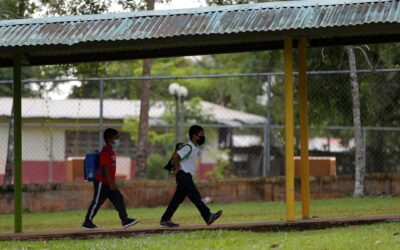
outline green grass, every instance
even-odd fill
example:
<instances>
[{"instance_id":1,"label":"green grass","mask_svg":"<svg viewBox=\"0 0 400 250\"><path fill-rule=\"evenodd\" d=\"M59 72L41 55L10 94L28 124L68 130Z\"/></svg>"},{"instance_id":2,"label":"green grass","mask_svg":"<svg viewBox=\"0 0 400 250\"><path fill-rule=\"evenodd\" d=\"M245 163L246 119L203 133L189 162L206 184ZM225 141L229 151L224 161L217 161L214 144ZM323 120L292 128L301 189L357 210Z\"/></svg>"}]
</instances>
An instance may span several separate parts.
<instances>
[{"instance_id":1,"label":"green grass","mask_svg":"<svg viewBox=\"0 0 400 250\"><path fill-rule=\"evenodd\" d=\"M11 241L7 242L0 242L0 249L171 249L175 250L179 248L184 249L280 249L400 249L400 222L379 224L310 231L265 233L227 231L204 231L196 232L147 236L140 236L129 238L111 238L87 240L65 240L26 242ZM368 197L360 199L349 198L343 199L319 200L312 201L311 208L312 216L323 218L360 216L365 215L400 213L400 198L374 198ZM285 215L285 204L281 202L248 202L235 204L210 204L211 210L223 209L224 213L217 223L226 223L252 221L270 221L283 220ZM86 211L71 211L67 212L47 213L27 213L23 215L23 231L58 231L79 229ZM147 208L129 209L128 214L141 220L136 227L153 226L157 225L165 207ZM195 206L190 203L185 203L178 210L173 219L180 224L204 224ZM110 209L101 209L94 220L97 225L104 228L120 228L117 212ZM13 229L13 214L1 214L0 219L0 233L11 233ZM300 204L296 203L297 214L300 214Z\"/></svg>"},{"instance_id":2,"label":"green grass","mask_svg":"<svg viewBox=\"0 0 400 250\"><path fill-rule=\"evenodd\" d=\"M60 240L46 241L24 242L13 241L5 242L0 242L0 249L161 249L163 250L190 249L301 249L378 249L389 250L400 249L400 223L386 223L363 226L356 226L322 230L295 232L261 233L233 231L204 231L185 233L155 235L151 236L140 236L128 238L111 238L87 240Z\"/></svg>"},{"instance_id":3,"label":"green grass","mask_svg":"<svg viewBox=\"0 0 400 250\"><path fill-rule=\"evenodd\" d=\"M311 202L311 215L314 217L326 218L360 216L363 215L386 214L400 213L400 198L376 198L369 197L358 199L353 198L322 200L315 200ZM247 222L254 221L276 221L285 219L285 206L284 202L245 202L247 203L225 204L210 204L209 206L213 212L219 209L224 210L223 215L217 223ZM29 232L70 230L80 229L86 211L82 210L74 211L46 213L23 213L23 232ZM128 209L128 214L133 217L140 219L140 223L135 227L154 226L158 225L160 218L166 207L158 207L154 208L132 208ZM195 206L187 201L178 208L174 216L173 220L181 224L205 224ZM121 228L117 212L112 209L100 209L94 220L99 227L108 228ZM12 214L0 214L0 233L12 233L14 229ZM300 203L296 203L296 208L298 219L301 213Z\"/></svg>"}]
</instances>

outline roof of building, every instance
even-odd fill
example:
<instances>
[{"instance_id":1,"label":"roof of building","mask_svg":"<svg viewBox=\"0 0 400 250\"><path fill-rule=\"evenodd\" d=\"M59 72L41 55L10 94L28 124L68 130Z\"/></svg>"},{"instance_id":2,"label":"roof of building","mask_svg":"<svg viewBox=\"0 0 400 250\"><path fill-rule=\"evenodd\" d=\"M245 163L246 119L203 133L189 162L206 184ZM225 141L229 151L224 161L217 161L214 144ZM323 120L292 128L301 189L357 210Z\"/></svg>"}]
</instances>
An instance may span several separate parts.
<instances>
[{"instance_id":1,"label":"roof of building","mask_svg":"<svg viewBox=\"0 0 400 250\"><path fill-rule=\"evenodd\" d=\"M22 118L39 118L62 119L99 119L100 115L100 107L98 99L77 99L49 100L41 98L22 98ZM262 124L266 122L264 117L227 108L210 102L202 101L200 104L204 115L212 122L229 126L241 126L245 124L249 125ZM140 100L115 100L105 99L103 106L103 115L104 119L113 120L121 120L129 117L138 118L140 110ZM163 115L166 111L166 104L160 101L151 105L149 113L150 124L155 126L160 125L165 125L163 119ZM11 112L12 102L12 98L3 98L0 98L0 117L9 117Z\"/></svg>"},{"instance_id":2,"label":"roof of building","mask_svg":"<svg viewBox=\"0 0 400 250\"><path fill-rule=\"evenodd\" d=\"M337 45L341 44L400 41L400 0L306 0L223 6L191 9L150 11L88 15L0 21L0 66L12 66L13 48L20 48L23 53L23 62L27 65L37 65L104 60L114 60L171 56L192 55L281 48L283 37L308 37L311 46Z\"/></svg>"}]
</instances>

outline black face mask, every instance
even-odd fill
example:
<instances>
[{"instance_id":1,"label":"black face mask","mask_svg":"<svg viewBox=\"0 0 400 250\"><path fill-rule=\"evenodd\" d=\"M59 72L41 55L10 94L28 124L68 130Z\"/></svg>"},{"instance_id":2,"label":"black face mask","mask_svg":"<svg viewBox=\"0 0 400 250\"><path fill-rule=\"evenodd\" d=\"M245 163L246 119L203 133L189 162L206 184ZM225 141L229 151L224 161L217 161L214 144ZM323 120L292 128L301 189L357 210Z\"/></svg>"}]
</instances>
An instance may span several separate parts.
<instances>
[{"instance_id":1,"label":"black face mask","mask_svg":"<svg viewBox=\"0 0 400 250\"><path fill-rule=\"evenodd\" d=\"M205 140L205 136L199 136L199 139L197 141L198 145L200 146L204 144Z\"/></svg>"}]
</instances>

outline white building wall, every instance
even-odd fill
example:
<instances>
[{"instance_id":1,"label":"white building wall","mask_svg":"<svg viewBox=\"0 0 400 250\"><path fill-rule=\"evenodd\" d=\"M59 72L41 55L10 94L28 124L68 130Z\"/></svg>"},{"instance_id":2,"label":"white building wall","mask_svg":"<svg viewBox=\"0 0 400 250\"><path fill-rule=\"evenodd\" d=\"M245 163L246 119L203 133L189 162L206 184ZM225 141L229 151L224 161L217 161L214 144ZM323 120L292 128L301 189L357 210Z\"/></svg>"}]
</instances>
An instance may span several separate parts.
<instances>
[{"instance_id":1,"label":"white building wall","mask_svg":"<svg viewBox=\"0 0 400 250\"><path fill-rule=\"evenodd\" d=\"M65 158L65 129L61 127L57 127L49 128L51 127L31 126L24 126L22 129L22 156L23 160L45 161L49 160L52 154L52 161L63 161Z\"/></svg>"},{"instance_id":2,"label":"white building wall","mask_svg":"<svg viewBox=\"0 0 400 250\"><path fill-rule=\"evenodd\" d=\"M65 128L59 127L53 127L52 129L45 127L34 125L23 126L22 131L22 161L49 161L52 154L52 161L64 161L65 157ZM7 154L8 136L8 124L0 124L0 174L4 174Z\"/></svg>"},{"instance_id":3,"label":"white building wall","mask_svg":"<svg viewBox=\"0 0 400 250\"><path fill-rule=\"evenodd\" d=\"M7 151L8 135L8 124L0 124L0 174L4 174L5 168L6 159L7 155Z\"/></svg>"}]
</instances>

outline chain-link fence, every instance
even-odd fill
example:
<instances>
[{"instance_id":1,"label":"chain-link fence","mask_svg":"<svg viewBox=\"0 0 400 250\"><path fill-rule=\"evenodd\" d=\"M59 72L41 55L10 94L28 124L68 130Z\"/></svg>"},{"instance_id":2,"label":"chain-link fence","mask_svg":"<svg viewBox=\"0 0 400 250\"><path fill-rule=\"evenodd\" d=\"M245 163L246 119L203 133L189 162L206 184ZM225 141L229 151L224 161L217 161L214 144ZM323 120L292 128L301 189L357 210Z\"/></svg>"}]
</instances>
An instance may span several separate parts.
<instances>
[{"instance_id":1,"label":"chain-link fence","mask_svg":"<svg viewBox=\"0 0 400 250\"><path fill-rule=\"evenodd\" d=\"M148 134L149 142L147 168L146 173L148 178L168 178L162 168L174 148L175 122L180 124L184 140L188 140L187 132L190 124L201 124L205 129L207 140L202 150L198 167L198 178L248 177L284 175L284 89L282 73L257 74L172 77L156 77L152 79L149 118L150 130ZM25 87L36 91L36 96L26 95L22 99L23 183L83 181L82 161L85 154L101 147L102 141L102 130L107 127L114 127L119 130L122 144L117 151L117 179L135 179L139 116L140 112L140 78L89 79L45 81L24 81ZM355 159L352 98L349 72L326 72L310 72L308 79L309 119L309 144L310 156L334 157L337 175L353 175ZM400 172L399 156L400 148L399 133L400 69L372 70L358 72L359 81L361 114L365 143L367 172ZM1 137L0 154L0 181L3 181L8 149L9 123L12 106L12 96L1 97L0 132ZM187 87L189 94L185 100L176 99L168 93L168 86L174 80ZM299 156L299 128L295 132L295 154ZM298 124L298 98L295 90L295 123ZM2 86L11 86L9 81L1 81ZM177 105L184 104L184 109L176 109Z\"/></svg>"}]
</instances>

